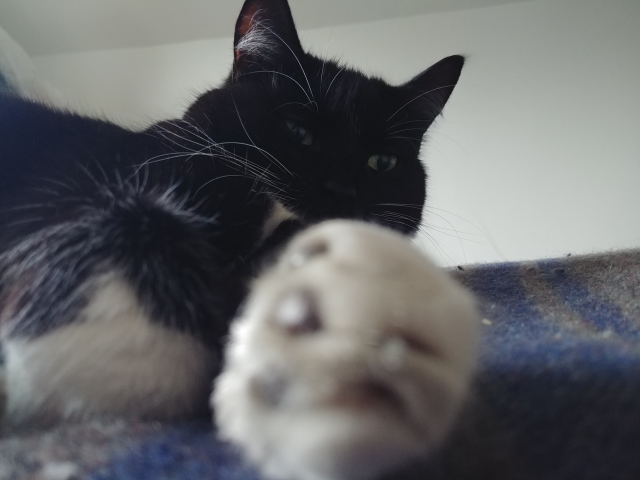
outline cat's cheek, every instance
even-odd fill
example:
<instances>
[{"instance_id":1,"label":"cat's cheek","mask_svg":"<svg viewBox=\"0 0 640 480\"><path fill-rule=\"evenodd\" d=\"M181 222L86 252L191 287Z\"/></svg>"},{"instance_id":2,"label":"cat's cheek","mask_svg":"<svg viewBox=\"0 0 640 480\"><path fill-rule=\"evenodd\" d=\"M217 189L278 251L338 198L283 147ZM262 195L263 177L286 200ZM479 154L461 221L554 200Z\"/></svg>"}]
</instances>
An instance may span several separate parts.
<instances>
[{"instance_id":1,"label":"cat's cheek","mask_svg":"<svg viewBox=\"0 0 640 480\"><path fill-rule=\"evenodd\" d=\"M116 273L101 276L92 281L92 297L78 319L43 335L34 338L14 337L5 338L3 344L6 360L6 427L44 426L63 421L76 421L97 416L111 416L156 419L176 419L206 413L209 386L216 369L215 353L191 335L170 330L147 317L130 286Z\"/></svg>"}]
</instances>

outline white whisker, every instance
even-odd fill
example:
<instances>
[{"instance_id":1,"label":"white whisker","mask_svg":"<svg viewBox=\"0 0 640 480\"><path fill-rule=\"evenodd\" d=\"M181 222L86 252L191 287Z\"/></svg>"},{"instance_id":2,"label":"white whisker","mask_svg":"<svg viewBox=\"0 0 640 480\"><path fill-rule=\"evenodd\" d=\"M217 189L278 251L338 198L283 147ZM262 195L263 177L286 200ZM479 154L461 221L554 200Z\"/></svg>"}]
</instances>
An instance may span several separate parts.
<instances>
[{"instance_id":1,"label":"white whisker","mask_svg":"<svg viewBox=\"0 0 640 480\"><path fill-rule=\"evenodd\" d=\"M387 122L407 106L419 98L423 97L423 96L433 92L434 91L439 90L445 88L451 88L455 87L455 83L451 85L446 85L435 88L416 96L411 100L398 109L398 110L387 119Z\"/></svg>"},{"instance_id":2,"label":"white whisker","mask_svg":"<svg viewBox=\"0 0 640 480\"><path fill-rule=\"evenodd\" d=\"M296 80L292 77L281 72L275 71L263 70L259 70L261 71L247 72L242 74L243 76L248 75L262 73L271 73L283 76L291 80L298 85L298 87L302 90L306 97L310 104L311 103L316 103L309 95L302 85Z\"/></svg>"},{"instance_id":3,"label":"white whisker","mask_svg":"<svg viewBox=\"0 0 640 480\"><path fill-rule=\"evenodd\" d=\"M422 120L417 120L401 121L397 123L393 124L384 131L388 131L394 128L404 125L414 123L430 123L425 119L420 119Z\"/></svg>"},{"instance_id":4,"label":"white whisker","mask_svg":"<svg viewBox=\"0 0 640 480\"><path fill-rule=\"evenodd\" d=\"M330 83L325 93L325 94L324 98L326 99L331 88L331 87L337 78L340 73L346 68L344 67L342 67L336 74Z\"/></svg>"},{"instance_id":5,"label":"white whisker","mask_svg":"<svg viewBox=\"0 0 640 480\"><path fill-rule=\"evenodd\" d=\"M424 130L426 129L417 127L415 128L411 128L398 130L391 132L388 133L388 135L393 135L404 132L411 131L426 131Z\"/></svg>"},{"instance_id":6,"label":"white whisker","mask_svg":"<svg viewBox=\"0 0 640 480\"><path fill-rule=\"evenodd\" d=\"M306 81L309 88L309 93L314 100L315 104L315 100L311 86L305 71L298 57L293 50L281 37L270 28L266 26L263 27L266 29L279 39L289 50L291 52L299 66L304 76ZM317 102L316 105L317 108Z\"/></svg>"},{"instance_id":7,"label":"white whisker","mask_svg":"<svg viewBox=\"0 0 640 480\"><path fill-rule=\"evenodd\" d=\"M244 176L240 175L236 175L228 174L230 175L225 175L218 177L217 177L206 182L202 185L196 190L195 195L197 195L203 188L212 183L221 179L226 178L232 177L245 178Z\"/></svg>"}]
</instances>

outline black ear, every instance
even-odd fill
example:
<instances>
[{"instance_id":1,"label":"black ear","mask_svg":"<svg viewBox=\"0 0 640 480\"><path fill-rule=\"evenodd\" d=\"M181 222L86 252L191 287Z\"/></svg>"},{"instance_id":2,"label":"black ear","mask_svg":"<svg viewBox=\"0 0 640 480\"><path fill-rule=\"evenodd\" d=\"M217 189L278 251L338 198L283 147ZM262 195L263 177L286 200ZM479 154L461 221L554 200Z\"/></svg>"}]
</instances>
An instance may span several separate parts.
<instances>
[{"instance_id":1,"label":"black ear","mask_svg":"<svg viewBox=\"0 0 640 480\"><path fill-rule=\"evenodd\" d=\"M459 79L461 71L465 61L464 57L459 55L455 55L444 58L427 69L402 86L406 93L407 101L407 108L411 103L411 110L419 110L421 114L427 116L429 123L433 121L442 111L452 92Z\"/></svg>"},{"instance_id":2,"label":"black ear","mask_svg":"<svg viewBox=\"0 0 640 480\"><path fill-rule=\"evenodd\" d=\"M268 67L279 68L282 63L293 61L302 54L302 49L287 0L246 0L239 15L236 25L234 40L234 58L233 73L234 79L244 73L258 69L263 70Z\"/></svg>"}]
</instances>

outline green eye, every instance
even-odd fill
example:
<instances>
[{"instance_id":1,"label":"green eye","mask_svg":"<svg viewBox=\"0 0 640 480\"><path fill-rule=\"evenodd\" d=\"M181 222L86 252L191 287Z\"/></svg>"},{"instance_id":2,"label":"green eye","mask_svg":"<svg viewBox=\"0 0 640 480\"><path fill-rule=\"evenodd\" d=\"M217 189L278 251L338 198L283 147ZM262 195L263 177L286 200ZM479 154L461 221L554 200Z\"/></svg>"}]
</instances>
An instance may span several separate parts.
<instances>
[{"instance_id":1,"label":"green eye","mask_svg":"<svg viewBox=\"0 0 640 480\"><path fill-rule=\"evenodd\" d=\"M393 169L397 164L397 157L390 155L378 154L374 154L369 158L367 163L369 167L377 171L382 172L387 172Z\"/></svg>"},{"instance_id":2,"label":"green eye","mask_svg":"<svg viewBox=\"0 0 640 480\"><path fill-rule=\"evenodd\" d=\"M291 132L296 141L304 145L311 145L313 142L313 137L310 131L296 122L292 120L287 120L286 122L287 126Z\"/></svg>"}]
</instances>

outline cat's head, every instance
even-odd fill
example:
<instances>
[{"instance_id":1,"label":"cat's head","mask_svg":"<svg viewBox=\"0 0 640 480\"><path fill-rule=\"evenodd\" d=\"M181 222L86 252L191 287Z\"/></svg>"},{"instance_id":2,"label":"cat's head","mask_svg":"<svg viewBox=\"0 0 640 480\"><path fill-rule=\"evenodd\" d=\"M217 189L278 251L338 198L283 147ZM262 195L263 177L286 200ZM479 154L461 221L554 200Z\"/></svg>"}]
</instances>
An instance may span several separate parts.
<instances>
[{"instance_id":1,"label":"cat's head","mask_svg":"<svg viewBox=\"0 0 640 480\"><path fill-rule=\"evenodd\" d=\"M425 132L442 110L458 80L464 60L460 55L445 58L401 86L392 86L380 79L366 76L335 61L320 59L302 50L287 0L246 0L236 24L232 73L223 87L203 95L191 108L188 115L200 124L216 124L210 135L224 140L226 150L235 150L239 164L246 159L255 167L251 174L289 210L306 220L313 221L336 217L364 219L384 224L407 233L414 233L418 228L426 195L426 173L419 159L420 146ZM224 126L218 123L224 118L228 119Z\"/></svg>"}]
</instances>

